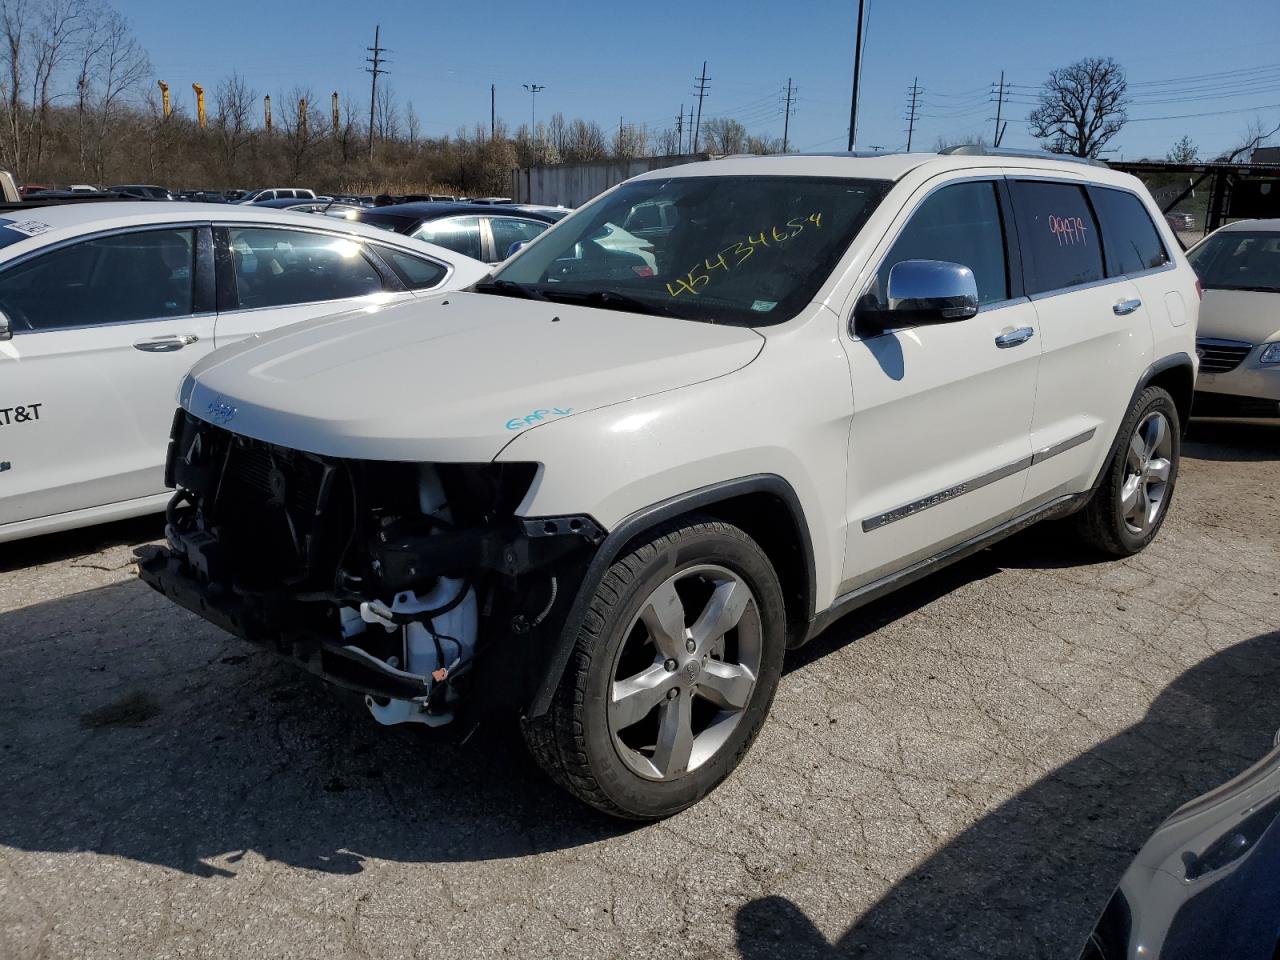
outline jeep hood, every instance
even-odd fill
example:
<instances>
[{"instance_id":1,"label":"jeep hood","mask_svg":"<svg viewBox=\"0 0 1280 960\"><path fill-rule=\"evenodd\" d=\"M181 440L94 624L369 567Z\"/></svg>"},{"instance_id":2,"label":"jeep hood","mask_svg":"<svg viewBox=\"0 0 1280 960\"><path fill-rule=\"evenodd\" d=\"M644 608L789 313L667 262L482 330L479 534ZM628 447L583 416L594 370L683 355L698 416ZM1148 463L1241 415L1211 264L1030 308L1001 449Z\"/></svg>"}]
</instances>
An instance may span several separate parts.
<instances>
[{"instance_id":1,"label":"jeep hood","mask_svg":"<svg viewBox=\"0 0 1280 960\"><path fill-rule=\"evenodd\" d=\"M763 348L764 338L750 329L500 296L454 292L435 299L357 310L291 325L216 351L194 367L180 390L180 402L191 414L246 436L318 454L357 459L448 462L489 461L515 436L544 422L722 376L749 364Z\"/></svg>"},{"instance_id":2,"label":"jeep hood","mask_svg":"<svg viewBox=\"0 0 1280 960\"><path fill-rule=\"evenodd\" d=\"M1280 338L1280 293L1218 289L1205 289L1199 311L1198 336L1239 340L1257 344Z\"/></svg>"}]
</instances>

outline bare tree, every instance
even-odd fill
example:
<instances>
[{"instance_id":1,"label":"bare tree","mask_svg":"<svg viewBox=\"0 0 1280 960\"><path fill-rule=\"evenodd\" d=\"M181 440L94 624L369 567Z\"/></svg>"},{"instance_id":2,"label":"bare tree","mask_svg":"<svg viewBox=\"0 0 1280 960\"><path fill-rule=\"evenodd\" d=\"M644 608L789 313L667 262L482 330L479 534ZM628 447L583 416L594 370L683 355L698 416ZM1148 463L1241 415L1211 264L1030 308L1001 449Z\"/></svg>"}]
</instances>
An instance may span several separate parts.
<instances>
[{"instance_id":1,"label":"bare tree","mask_svg":"<svg viewBox=\"0 0 1280 960\"><path fill-rule=\"evenodd\" d=\"M252 113L258 100L257 93L249 87L239 74L233 73L230 77L221 81L216 89L214 126L227 176L234 181L238 174L241 155L253 137Z\"/></svg>"},{"instance_id":2,"label":"bare tree","mask_svg":"<svg viewBox=\"0 0 1280 960\"><path fill-rule=\"evenodd\" d=\"M1167 155L1167 161L1174 163L1187 164L1196 162L1198 154L1198 148L1189 136L1185 135L1173 144Z\"/></svg>"},{"instance_id":3,"label":"bare tree","mask_svg":"<svg viewBox=\"0 0 1280 960\"><path fill-rule=\"evenodd\" d=\"M646 151L648 136L647 129L642 126L638 127L632 123L620 127L613 137L611 153L615 158L630 158L643 156Z\"/></svg>"},{"instance_id":4,"label":"bare tree","mask_svg":"<svg viewBox=\"0 0 1280 960\"><path fill-rule=\"evenodd\" d=\"M558 156L563 157L568 146L569 135L568 126L562 113L556 112L551 118L546 127L546 138L552 148Z\"/></svg>"},{"instance_id":5,"label":"bare tree","mask_svg":"<svg viewBox=\"0 0 1280 960\"><path fill-rule=\"evenodd\" d=\"M397 103L394 91L388 84L384 83L378 90L375 105L375 132L378 139L383 141L397 139L401 136L401 123L399 107Z\"/></svg>"},{"instance_id":6,"label":"bare tree","mask_svg":"<svg viewBox=\"0 0 1280 960\"><path fill-rule=\"evenodd\" d=\"M416 149L421 138L421 124L413 105L411 101L407 104L406 113L406 138L411 149Z\"/></svg>"},{"instance_id":7,"label":"bare tree","mask_svg":"<svg viewBox=\"0 0 1280 960\"><path fill-rule=\"evenodd\" d=\"M655 135L655 149L658 154L664 156L678 155L681 149L680 137L674 128L667 128Z\"/></svg>"},{"instance_id":8,"label":"bare tree","mask_svg":"<svg viewBox=\"0 0 1280 960\"><path fill-rule=\"evenodd\" d=\"M1090 57L1051 72L1040 95L1040 103L1028 118L1032 135L1044 141L1050 151L1095 159L1103 147L1117 134L1127 120L1127 82L1123 68L1111 58Z\"/></svg>"},{"instance_id":9,"label":"bare tree","mask_svg":"<svg viewBox=\"0 0 1280 960\"><path fill-rule=\"evenodd\" d=\"M317 146L324 138L325 123L314 123L310 115L310 106L315 102L311 89L295 87L284 100L280 124L289 167L291 181L298 182L309 173ZM307 104L307 111L304 115L303 102Z\"/></svg>"},{"instance_id":10,"label":"bare tree","mask_svg":"<svg viewBox=\"0 0 1280 960\"><path fill-rule=\"evenodd\" d=\"M127 20L113 9L102 7L92 11L77 52L78 134L82 174L89 175L101 183L105 178L105 165L115 142L116 123L130 97L151 72L150 61L132 33Z\"/></svg>"},{"instance_id":11,"label":"bare tree","mask_svg":"<svg viewBox=\"0 0 1280 960\"><path fill-rule=\"evenodd\" d=\"M746 129L739 121L723 118L703 119L701 130L702 144L706 151L715 154L734 154L746 152L748 134Z\"/></svg>"},{"instance_id":12,"label":"bare tree","mask_svg":"<svg viewBox=\"0 0 1280 960\"><path fill-rule=\"evenodd\" d=\"M1253 151L1280 132L1280 123L1270 127L1264 123L1260 117L1256 117L1248 126L1243 134L1240 145L1216 158L1216 162L1234 162L1252 155Z\"/></svg>"},{"instance_id":13,"label":"bare tree","mask_svg":"<svg viewBox=\"0 0 1280 960\"><path fill-rule=\"evenodd\" d=\"M566 148L563 152L564 160L571 162L581 162L605 158L608 153L605 136L599 125L593 121L585 121L579 118L570 123Z\"/></svg>"}]
</instances>

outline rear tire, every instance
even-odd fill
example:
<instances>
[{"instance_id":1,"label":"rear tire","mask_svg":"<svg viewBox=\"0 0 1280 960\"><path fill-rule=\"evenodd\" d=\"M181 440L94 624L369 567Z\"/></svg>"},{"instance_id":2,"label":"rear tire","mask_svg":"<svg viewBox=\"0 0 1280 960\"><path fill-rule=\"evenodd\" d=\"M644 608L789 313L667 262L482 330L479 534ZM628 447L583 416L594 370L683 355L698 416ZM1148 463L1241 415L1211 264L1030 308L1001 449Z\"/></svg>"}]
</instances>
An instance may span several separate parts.
<instances>
[{"instance_id":1,"label":"rear tire","mask_svg":"<svg viewBox=\"0 0 1280 960\"><path fill-rule=\"evenodd\" d=\"M614 562L598 586L581 625L572 655L546 714L526 721L521 728L532 755L554 781L585 802L612 815L635 820L667 817L695 803L727 778L747 752L767 714L780 677L785 645L785 619L782 592L775 571L761 548L740 528L709 518L692 518L657 533Z\"/></svg>"},{"instance_id":2,"label":"rear tire","mask_svg":"<svg viewBox=\"0 0 1280 960\"><path fill-rule=\"evenodd\" d=\"M1177 407L1171 395L1162 388L1152 386L1142 392L1120 428L1121 441L1104 470L1101 481L1086 506L1075 518L1078 533L1085 542L1110 555L1120 557L1131 556L1143 550L1157 534L1168 512L1179 470L1181 430Z\"/></svg>"}]
</instances>

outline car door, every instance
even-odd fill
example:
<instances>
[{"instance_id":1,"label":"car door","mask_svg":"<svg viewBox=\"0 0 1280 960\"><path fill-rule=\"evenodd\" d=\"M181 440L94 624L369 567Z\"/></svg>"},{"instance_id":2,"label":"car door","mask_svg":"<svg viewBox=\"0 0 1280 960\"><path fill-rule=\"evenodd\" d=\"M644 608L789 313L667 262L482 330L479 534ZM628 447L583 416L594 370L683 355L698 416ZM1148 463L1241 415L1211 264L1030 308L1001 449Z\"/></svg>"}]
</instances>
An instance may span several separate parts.
<instances>
[{"instance_id":1,"label":"car door","mask_svg":"<svg viewBox=\"0 0 1280 960\"><path fill-rule=\"evenodd\" d=\"M412 294L398 276L371 253L368 241L358 235L247 223L215 225L218 269L218 316L215 345L221 347L250 335L299 321L354 308L412 298Z\"/></svg>"},{"instance_id":2,"label":"car door","mask_svg":"<svg viewBox=\"0 0 1280 960\"><path fill-rule=\"evenodd\" d=\"M8 466L0 475L0 525L164 494L163 466L178 387L184 375L213 345L212 243L207 226L183 225L114 232L79 240L22 259L0 270L0 308L9 317L13 339L0 343L0 458Z\"/></svg>"},{"instance_id":3,"label":"car door","mask_svg":"<svg viewBox=\"0 0 1280 960\"><path fill-rule=\"evenodd\" d=\"M849 592L1000 524L1018 513L1031 456L1030 427L1040 349L1034 308L1022 294L1018 261L1001 178L975 178L922 189L884 243L889 245L857 310L884 305L889 272L898 261L920 259L960 263L972 269L978 284L980 312L967 320L856 336L846 343L853 394L847 481L848 524L844 591Z\"/></svg>"},{"instance_id":4,"label":"car door","mask_svg":"<svg viewBox=\"0 0 1280 960\"><path fill-rule=\"evenodd\" d=\"M1152 360L1153 342L1148 312L1135 281L1106 267L1105 240L1084 182L1013 177L1009 184L1024 259L1026 289L1034 305L1043 350L1031 434L1036 461L1029 472L1026 499L1032 505L1086 489L1094 480L1127 411L1137 380Z\"/></svg>"}]
</instances>

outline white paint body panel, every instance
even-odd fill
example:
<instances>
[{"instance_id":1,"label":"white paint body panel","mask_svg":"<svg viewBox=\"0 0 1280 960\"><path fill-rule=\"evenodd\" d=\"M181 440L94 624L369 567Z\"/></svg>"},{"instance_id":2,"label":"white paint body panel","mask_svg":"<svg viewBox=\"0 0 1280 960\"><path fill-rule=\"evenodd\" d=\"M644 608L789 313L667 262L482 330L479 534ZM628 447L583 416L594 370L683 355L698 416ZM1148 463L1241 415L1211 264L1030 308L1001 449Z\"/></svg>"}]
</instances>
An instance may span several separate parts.
<instances>
[{"instance_id":1,"label":"white paint body panel","mask_svg":"<svg viewBox=\"0 0 1280 960\"><path fill-rule=\"evenodd\" d=\"M194 414L210 420L209 404L227 401L237 409L227 428L246 435L316 453L350 458L434 462L489 461L520 431L549 418L560 419L729 373L755 359L765 341L751 330L480 294L454 293L415 303L356 311L295 325L216 353L194 369L182 392L182 404Z\"/></svg>"},{"instance_id":2,"label":"white paint body panel","mask_svg":"<svg viewBox=\"0 0 1280 960\"><path fill-rule=\"evenodd\" d=\"M188 370L218 345L357 304L418 300L418 294L377 294L354 301L328 301L278 308L180 317L61 330L21 331L0 344L0 409L39 403L39 419L0 427L0 461L11 465L0 473L0 541L152 512L164 504L163 466L178 387ZM487 266L442 248L366 226L316 216L259 208L199 204L122 202L34 208L30 214L10 212L5 219L39 221L50 229L0 249L0 267L54 245L125 229L235 223L313 230L370 240L446 263L452 268L440 290L469 285L488 273ZM174 352L144 352L133 345L141 340L183 334L198 338Z\"/></svg>"}]
</instances>

